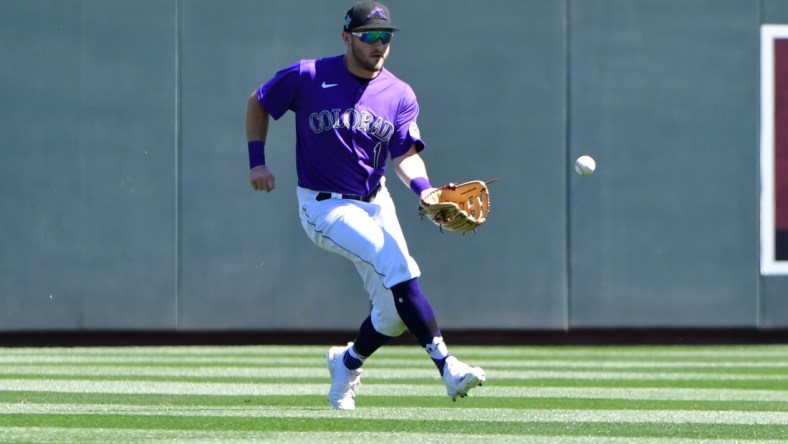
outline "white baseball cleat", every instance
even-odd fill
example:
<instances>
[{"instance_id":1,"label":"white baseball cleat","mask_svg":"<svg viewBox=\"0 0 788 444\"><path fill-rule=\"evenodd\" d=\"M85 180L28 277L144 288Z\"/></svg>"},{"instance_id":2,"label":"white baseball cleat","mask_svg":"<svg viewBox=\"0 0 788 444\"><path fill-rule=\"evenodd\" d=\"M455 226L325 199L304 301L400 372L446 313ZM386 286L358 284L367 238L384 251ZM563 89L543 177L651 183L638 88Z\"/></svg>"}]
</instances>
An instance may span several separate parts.
<instances>
[{"instance_id":1,"label":"white baseball cleat","mask_svg":"<svg viewBox=\"0 0 788 444\"><path fill-rule=\"evenodd\" d=\"M449 356L446 360L442 378L447 388L447 394L454 402L459 397L465 397L470 389L482 385L486 380L485 371L479 367L472 367L460 361L455 356Z\"/></svg>"},{"instance_id":2,"label":"white baseball cleat","mask_svg":"<svg viewBox=\"0 0 788 444\"><path fill-rule=\"evenodd\" d=\"M360 378L362 372L361 368L354 370L347 369L344 363L343 358L344 353L354 344L351 341L346 347L336 346L330 348L325 356L327 365L331 378L331 384L328 399L333 408L339 410L355 410L355 397L361 385Z\"/></svg>"}]
</instances>

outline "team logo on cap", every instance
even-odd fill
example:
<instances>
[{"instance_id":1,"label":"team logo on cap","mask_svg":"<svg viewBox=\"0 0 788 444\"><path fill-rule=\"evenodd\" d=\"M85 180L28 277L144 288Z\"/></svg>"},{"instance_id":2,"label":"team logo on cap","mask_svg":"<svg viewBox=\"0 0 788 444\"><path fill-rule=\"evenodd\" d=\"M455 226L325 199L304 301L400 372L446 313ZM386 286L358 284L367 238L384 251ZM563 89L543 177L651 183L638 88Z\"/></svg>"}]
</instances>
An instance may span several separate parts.
<instances>
[{"instance_id":1,"label":"team logo on cap","mask_svg":"<svg viewBox=\"0 0 788 444\"><path fill-rule=\"evenodd\" d=\"M380 19L388 21L388 19L385 12L382 8L378 7L375 7L375 8L371 10L369 14L367 15L366 20L376 19Z\"/></svg>"}]
</instances>

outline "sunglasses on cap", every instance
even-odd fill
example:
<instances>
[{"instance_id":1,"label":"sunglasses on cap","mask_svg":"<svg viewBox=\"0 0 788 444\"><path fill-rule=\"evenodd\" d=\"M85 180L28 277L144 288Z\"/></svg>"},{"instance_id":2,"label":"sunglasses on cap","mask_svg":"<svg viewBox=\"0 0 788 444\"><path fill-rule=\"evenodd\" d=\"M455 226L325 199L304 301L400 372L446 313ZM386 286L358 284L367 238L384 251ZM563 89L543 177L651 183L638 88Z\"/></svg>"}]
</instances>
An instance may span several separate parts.
<instances>
[{"instance_id":1,"label":"sunglasses on cap","mask_svg":"<svg viewBox=\"0 0 788 444\"><path fill-rule=\"evenodd\" d=\"M373 44L380 40L384 44L388 44L391 40L393 32L387 31L368 31L366 32L352 32L352 35L356 36L363 42L369 44Z\"/></svg>"}]
</instances>

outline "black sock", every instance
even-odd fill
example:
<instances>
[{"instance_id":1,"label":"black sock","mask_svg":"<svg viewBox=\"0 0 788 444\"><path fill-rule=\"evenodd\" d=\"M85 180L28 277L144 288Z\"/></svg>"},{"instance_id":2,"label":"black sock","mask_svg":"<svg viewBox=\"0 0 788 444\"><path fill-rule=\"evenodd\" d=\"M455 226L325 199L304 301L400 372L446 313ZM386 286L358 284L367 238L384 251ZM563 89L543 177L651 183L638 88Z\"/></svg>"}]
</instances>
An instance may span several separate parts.
<instances>
[{"instance_id":1,"label":"black sock","mask_svg":"<svg viewBox=\"0 0 788 444\"><path fill-rule=\"evenodd\" d=\"M370 315L362 323L357 337L354 342L352 348L354 356L349 353L344 353L343 360L347 369L357 369L363 364L364 360L373 354L380 347L390 341L392 337L381 334L373 326Z\"/></svg>"}]
</instances>

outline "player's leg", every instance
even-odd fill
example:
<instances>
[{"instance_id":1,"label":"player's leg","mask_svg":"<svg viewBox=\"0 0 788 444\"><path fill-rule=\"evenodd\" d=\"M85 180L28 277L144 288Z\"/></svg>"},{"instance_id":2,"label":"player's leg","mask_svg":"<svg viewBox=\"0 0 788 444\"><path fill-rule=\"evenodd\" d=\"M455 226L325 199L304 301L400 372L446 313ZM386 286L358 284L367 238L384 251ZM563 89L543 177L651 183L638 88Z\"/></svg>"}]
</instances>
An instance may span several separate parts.
<instances>
[{"instance_id":1,"label":"player's leg","mask_svg":"<svg viewBox=\"0 0 788 444\"><path fill-rule=\"evenodd\" d=\"M360 364L390 337L398 336L407 326L430 355L442 373L450 397L465 396L467 390L485 381L482 369L468 367L449 355L430 304L419 288L417 278L420 273L418 266L410 256L389 194L384 185L373 205L324 200L317 206L310 194L299 189L299 199L301 206L302 225L309 236L320 247L344 256L353 261L363 279L373 305L370 319L373 329L361 328L359 334L360 346L354 350L351 344L344 349L336 348L328 365L342 370L338 372L332 371L332 392L343 393L344 404L350 405L357 388L352 388L345 380L356 380L361 368L350 368Z\"/></svg>"},{"instance_id":2,"label":"player's leg","mask_svg":"<svg viewBox=\"0 0 788 444\"><path fill-rule=\"evenodd\" d=\"M482 384L486 378L484 371L480 368L466 365L450 354L444 341L433 308L420 288L417 274L412 277L396 282L389 281L383 283L390 288L390 292L373 295L373 308L376 302L380 310L385 312L381 316L387 319L398 317L426 351L437 367L447 387L447 393L454 401L458 397L464 397L470 389ZM399 244L401 249L407 254L408 249L393 204L387 191L380 202L376 201L380 206L380 211L375 217L377 221ZM393 308L390 302L394 302Z\"/></svg>"},{"instance_id":3,"label":"player's leg","mask_svg":"<svg viewBox=\"0 0 788 444\"><path fill-rule=\"evenodd\" d=\"M449 354L448 350L443 340L435 314L430 303L421 291L417 277L391 287L391 291L397 313L409 330L415 337L418 343L427 351L441 374L443 373L445 361Z\"/></svg>"},{"instance_id":4,"label":"player's leg","mask_svg":"<svg viewBox=\"0 0 788 444\"><path fill-rule=\"evenodd\" d=\"M329 402L337 409L355 409L355 397L361 385L360 378L364 361L382 346L389 342L392 338L398 336L407 329L399 317L394 306L390 290L383 287L380 278L371 265L358 259L354 263L362 278L369 293L372 306L370 315L362 322L355 340L344 347L334 347L330 348L326 358L332 381L331 388L329 392Z\"/></svg>"},{"instance_id":5,"label":"player's leg","mask_svg":"<svg viewBox=\"0 0 788 444\"><path fill-rule=\"evenodd\" d=\"M390 290L383 286L380 277L375 271L373 266L362 261L353 261L369 295L371 306L370 314L362 323L357 336L345 360L346 365L350 368L357 368L378 349L392 339L401 335L407 328L396 312Z\"/></svg>"},{"instance_id":6,"label":"player's leg","mask_svg":"<svg viewBox=\"0 0 788 444\"><path fill-rule=\"evenodd\" d=\"M458 397L465 397L470 389L483 384L486 380L486 376L482 368L469 366L450 354L440 331L435 314L429 302L422 292L418 284L418 279L414 278L396 285L391 288L397 312L406 326L414 335L433 361L438 369L447 388L447 394L453 401Z\"/></svg>"},{"instance_id":7,"label":"player's leg","mask_svg":"<svg viewBox=\"0 0 788 444\"><path fill-rule=\"evenodd\" d=\"M313 192L299 188L299 199L303 228L316 245L352 260L362 277L373 304L372 314L361 325L358 336L354 342L345 347L332 347L325 358L332 379L329 401L335 409L354 409L356 395L360 386L361 366L363 360L392 338L401 334L406 328L394 310L390 291L383 287L383 277L388 276L393 280L406 279L418 275L419 271L413 259L399 247L399 241L392 238L373 218L380 211L376 205L342 200L328 200L317 202Z\"/></svg>"},{"instance_id":8,"label":"player's leg","mask_svg":"<svg viewBox=\"0 0 788 444\"><path fill-rule=\"evenodd\" d=\"M314 198L316 193L299 188L299 199L302 227L313 242L323 249L342 255L355 263L360 262L370 265L386 288L397 283L418 276L420 272L416 263L408 252L400 230L389 231L380 225L378 218L382 208L376 203L381 199L391 201L388 193L383 186L374 204L342 199L330 199L317 202Z\"/></svg>"},{"instance_id":9,"label":"player's leg","mask_svg":"<svg viewBox=\"0 0 788 444\"><path fill-rule=\"evenodd\" d=\"M360 372L364 361L392 338L398 336L406 329L410 330L436 365L446 386L448 395L452 400L466 396L469 390L482 384L487 379L482 368L469 366L450 354L444 341L431 305L420 289L417 277L396 285L390 290L384 288L377 276L369 265L358 262L357 267L369 290L372 303L372 312L364 321L354 342L343 348L332 348L341 360L340 368L344 371ZM343 384L336 390L348 392L342 378L333 378ZM358 387L353 387L354 397Z\"/></svg>"},{"instance_id":10,"label":"player's leg","mask_svg":"<svg viewBox=\"0 0 788 444\"><path fill-rule=\"evenodd\" d=\"M432 358L441 373L449 353L443 341L436 317L431 305L420 289L418 281L419 274L408 278L384 280L383 285L391 290L385 294L374 295L373 303L375 299L382 310L394 311ZM375 215L375 220L391 237L397 241L399 248L407 254L408 248L397 216L395 207L386 189L375 202L380 207L380 211ZM387 317L394 317L393 313L387 313Z\"/></svg>"}]
</instances>

